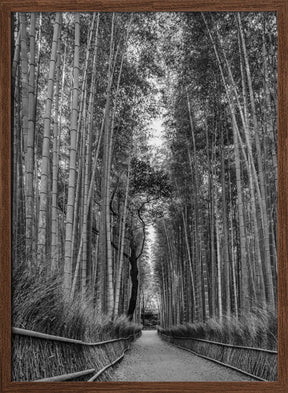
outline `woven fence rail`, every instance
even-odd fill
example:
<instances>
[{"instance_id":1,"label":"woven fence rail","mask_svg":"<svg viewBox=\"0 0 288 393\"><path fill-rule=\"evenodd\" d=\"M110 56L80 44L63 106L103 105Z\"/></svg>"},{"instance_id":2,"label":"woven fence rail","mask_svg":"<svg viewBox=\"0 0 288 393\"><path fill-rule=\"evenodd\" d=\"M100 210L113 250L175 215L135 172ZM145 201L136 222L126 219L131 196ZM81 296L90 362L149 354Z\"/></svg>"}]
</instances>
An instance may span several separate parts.
<instances>
[{"instance_id":1,"label":"woven fence rail","mask_svg":"<svg viewBox=\"0 0 288 393\"><path fill-rule=\"evenodd\" d=\"M12 333L16 335L19 335L31 337L48 340L55 341L70 343L83 345L90 346L99 346L119 341L128 340L135 336L136 335L130 335L126 337L122 337L98 342L85 342L81 340L78 340L64 337L60 336L52 335L25 329L12 327Z\"/></svg>"},{"instance_id":2,"label":"woven fence rail","mask_svg":"<svg viewBox=\"0 0 288 393\"><path fill-rule=\"evenodd\" d=\"M165 340L180 348L181 348L201 357L211 360L219 364L223 365L240 372L252 378L262 381L277 381L277 351L268 350L266 349L242 346L201 339L190 337L180 337L167 335L158 328L158 334Z\"/></svg>"},{"instance_id":3,"label":"woven fence rail","mask_svg":"<svg viewBox=\"0 0 288 393\"><path fill-rule=\"evenodd\" d=\"M99 365L82 370L44 378L36 379L31 379L35 382L54 382L82 379L90 376L88 382L96 381L105 371L120 361L124 357L125 353L130 347L130 343L141 335L141 331L137 333L124 337L96 342L87 342L60 336L52 335L34 331L25 329L13 327L12 330L12 334L16 336L23 336L32 339L37 339L38 342L51 342L55 346L69 344L76 345L75 348L79 347L89 348L94 351L94 348L101 347L107 348L107 345L113 345L122 342L120 349L122 348L122 354L113 360L109 359L109 363L99 369ZM91 366L91 358L89 362Z\"/></svg>"},{"instance_id":4,"label":"woven fence rail","mask_svg":"<svg viewBox=\"0 0 288 393\"><path fill-rule=\"evenodd\" d=\"M126 348L123 352L117 359L105 366L101 369L97 371L95 368L91 369L84 370L77 372L66 374L64 374L52 377L44 378L32 381L35 382L56 382L72 380L89 375L94 374L93 376L89 378L87 382L92 382L94 381L108 369L116 364L121 360L122 360L125 354L125 352L130 348Z\"/></svg>"}]
</instances>

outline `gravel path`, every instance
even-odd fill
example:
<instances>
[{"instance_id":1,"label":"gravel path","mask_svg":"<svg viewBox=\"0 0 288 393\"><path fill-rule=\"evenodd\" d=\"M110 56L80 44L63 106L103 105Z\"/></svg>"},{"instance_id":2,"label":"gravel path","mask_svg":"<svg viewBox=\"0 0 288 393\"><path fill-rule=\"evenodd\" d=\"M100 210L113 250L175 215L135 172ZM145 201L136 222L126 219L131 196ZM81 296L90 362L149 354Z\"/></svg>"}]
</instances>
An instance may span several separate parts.
<instances>
[{"instance_id":1,"label":"gravel path","mask_svg":"<svg viewBox=\"0 0 288 393\"><path fill-rule=\"evenodd\" d=\"M235 371L196 356L184 350L179 349L168 343L161 340L155 330L141 332L142 336L132 344L131 350L127 352L124 358L115 370L114 376L112 376L112 381L150 381L152 382L161 381L254 381L253 380Z\"/></svg>"}]
</instances>

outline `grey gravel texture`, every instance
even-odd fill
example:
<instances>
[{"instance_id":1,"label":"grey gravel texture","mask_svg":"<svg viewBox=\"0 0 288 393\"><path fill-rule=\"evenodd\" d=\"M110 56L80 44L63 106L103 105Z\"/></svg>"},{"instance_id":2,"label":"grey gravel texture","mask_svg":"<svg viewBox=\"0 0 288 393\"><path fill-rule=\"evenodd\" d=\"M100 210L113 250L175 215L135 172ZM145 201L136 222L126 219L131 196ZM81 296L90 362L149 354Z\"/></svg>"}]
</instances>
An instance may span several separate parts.
<instances>
[{"instance_id":1,"label":"grey gravel texture","mask_svg":"<svg viewBox=\"0 0 288 393\"><path fill-rule=\"evenodd\" d=\"M126 354L112 376L112 381L129 381L133 382L140 381L152 382L163 381L178 381L176 382L185 381L255 381L247 376L230 369L207 360L180 349L160 339L155 330L142 331L142 336L132 344L131 349Z\"/></svg>"}]
</instances>

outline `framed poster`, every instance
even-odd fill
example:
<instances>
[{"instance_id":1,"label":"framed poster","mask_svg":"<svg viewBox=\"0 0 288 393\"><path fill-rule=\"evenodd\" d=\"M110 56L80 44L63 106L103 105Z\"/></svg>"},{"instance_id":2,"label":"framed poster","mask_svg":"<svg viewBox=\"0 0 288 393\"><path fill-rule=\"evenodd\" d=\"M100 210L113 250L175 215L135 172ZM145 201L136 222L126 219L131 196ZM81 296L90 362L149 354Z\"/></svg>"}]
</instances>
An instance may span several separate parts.
<instances>
[{"instance_id":1,"label":"framed poster","mask_svg":"<svg viewBox=\"0 0 288 393\"><path fill-rule=\"evenodd\" d=\"M237 1L201 2L102 2L54 3L42 1L33 4L23 1L1 1L1 215L1 386L3 392L64 391L162 391L252 392L287 391L287 219L287 91L288 9L286 1L241 2Z\"/></svg>"}]
</instances>

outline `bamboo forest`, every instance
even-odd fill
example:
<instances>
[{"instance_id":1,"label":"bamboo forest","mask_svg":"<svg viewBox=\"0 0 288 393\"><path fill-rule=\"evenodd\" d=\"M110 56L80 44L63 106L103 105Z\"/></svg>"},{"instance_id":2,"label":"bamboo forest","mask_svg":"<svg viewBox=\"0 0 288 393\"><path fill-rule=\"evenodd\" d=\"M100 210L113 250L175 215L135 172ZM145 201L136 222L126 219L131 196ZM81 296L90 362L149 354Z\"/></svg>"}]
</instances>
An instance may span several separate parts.
<instances>
[{"instance_id":1,"label":"bamboo forest","mask_svg":"<svg viewBox=\"0 0 288 393\"><path fill-rule=\"evenodd\" d=\"M96 373L102 367L119 360L119 356L131 347L120 366L127 371L134 367L132 356L138 345L153 350L152 341L173 352L179 346L238 368L263 380L277 379L277 18L274 12L84 12L19 12L12 14L12 50L11 66L12 102L12 379L20 381L49 379L58 375L75 375L69 379L86 381L84 374L76 376L80 369ZM104 341L103 346L79 348L72 340L91 342ZM120 380L120 367L116 378L112 366L98 380ZM225 357L226 344L238 351L235 362ZM146 371L146 380L157 380L152 371ZM222 358L213 342L223 343ZM238 377L219 373L223 381ZM258 350L238 353L240 346ZM193 366L190 370L184 380L193 380ZM69 345L59 341L59 336L71 340ZM58 336L58 341L49 341L49 335ZM184 352L187 358L195 355Z\"/></svg>"}]
</instances>

